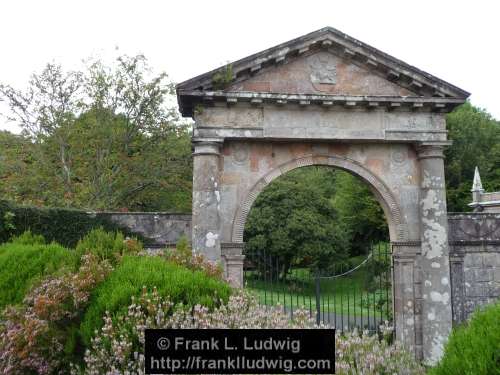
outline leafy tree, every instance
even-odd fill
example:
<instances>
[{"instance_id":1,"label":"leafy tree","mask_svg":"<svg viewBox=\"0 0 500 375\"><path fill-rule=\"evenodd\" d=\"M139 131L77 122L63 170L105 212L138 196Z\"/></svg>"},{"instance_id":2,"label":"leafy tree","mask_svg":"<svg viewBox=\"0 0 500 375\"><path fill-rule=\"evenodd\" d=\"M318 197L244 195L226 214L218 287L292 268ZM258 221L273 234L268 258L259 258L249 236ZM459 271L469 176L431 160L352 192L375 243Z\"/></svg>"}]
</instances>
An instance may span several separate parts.
<instances>
[{"instance_id":1,"label":"leafy tree","mask_svg":"<svg viewBox=\"0 0 500 375\"><path fill-rule=\"evenodd\" d=\"M114 66L107 66L98 60L89 62L83 72L64 72L59 65L49 64L40 74L34 74L26 90L22 91L0 84L0 99L8 103L10 110L4 116L22 126L22 137L4 133L0 137L0 142L7 143L7 147L0 154L6 165L0 172L4 178L0 184L0 193L6 198L15 202L49 206L62 206L91 209L171 210L190 211L191 165L190 124L181 121L175 106L171 102L174 87L165 74L153 75L144 56L120 56Z\"/></svg>"},{"instance_id":2,"label":"leafy tree","mask_svg":"<svg viewBox=\"0 0 500 375\"><path fill-rule=\"evenodd\" d=\"M447 191L448 212L461 212L469 210L467 204L471 202L471 189L475 166L479 167L484 189L491 191L500 190L500 123L484 110L476 107L467 102L453 111L447 117L448 138L454 142L446 151L445 167Z\"/></svg>"},{"instance_id":3,"label":"leafy tree","mask_svg":"<svg viewBox=\"0 0 500 375\"><path fill-rule=\"evenodd\" d=\"M42 143L47 137L51 137L55 145L57 162L60 174L60 182L65 192L69 192L71 188L71 162L68 155L67 132L63 131L73 122L81 104L79 100L83 83L82 73L76 72L64 72L61 66L49 63L40 74L33 74L26 91L21 91L7 85L0 85L0 99L3 98L8 104L10 111L6 116L8 120L17 122L22 128L25 135L35 142ZM36 153L36 158L46 163L50 162L43 152Z\"/></svg>"},{"instance_id":4,"label":"leafy tree","mask_svg":"<svg viewBox=\"0 0 500 375\"><path fill-rule=\"evenodd\" d=\"M339 171L336 175L336 190L335 195L331 197L331 202L338 215L337 225L339 230L343 231L347 236L350 246L350 252L351 256L365 254L370 245L382 241L388 240L388 232L387 221L380 205L366 183L361 182L360 179L348 173Z\"/></svg>"},{"instance_id":5,"label":"leafy tree","mask_svg":"<svg viewBox=\"0 0 500 375\"><path fill-rule=\"evenodd\" d=\"M19 177L22 176L26 179L28 178L27 169L28 165L32 163L33 159L32 158L32 144L25 137L14 134L7 131L0 131L0 184L2 191L2 193L15 199L19 197L19 193L22 188Z\"/></svg>"},{"instance_id":6,"label":"leafy tree","mask_svg":"<svg viewBox=\"0 0 500 375\"><path fill-rule=\"evenodd\" d=\"M284 278L292 265L311 263L315 269L325 269L331 266L333 260L346 258L347 252L347 243L344 233L338 230L335 224L337 215L328 198L333 190L334 174L332 170L312 167L293 171L273 182L259 195L248 217L245 234L246 250L251 260L253 254L263 254L272 255L278 259L280 277Z\"/></svg>"}]
</instances>

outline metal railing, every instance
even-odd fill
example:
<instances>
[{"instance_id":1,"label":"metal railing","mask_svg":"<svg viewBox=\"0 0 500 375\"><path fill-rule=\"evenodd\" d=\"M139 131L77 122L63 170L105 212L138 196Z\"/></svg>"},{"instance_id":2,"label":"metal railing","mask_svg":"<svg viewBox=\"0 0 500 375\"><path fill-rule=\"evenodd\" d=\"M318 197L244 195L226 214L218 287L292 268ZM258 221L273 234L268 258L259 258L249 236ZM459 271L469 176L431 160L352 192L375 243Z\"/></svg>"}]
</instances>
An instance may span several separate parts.
<instances>
[{"instance_id":1,"label":"metal railing","mask_svg":"<svg viewBox=\"0 0 500 375\"><path fill-rule=\"evenodd\" d=\"M288 259L264 252L260 253L247 253L244 268L245 286L257 294L260 304L268 306L280 306L293 317L294 311L300 308L308 310L311 318L315 319L317 324L323 323L336 327L340 332L356 328L377 332L379 327L385 320L392 321L392 268L389 243L383 243L369 247L367 254L337 262L326 269L319 269L305 259L291 261Z\"/></svg>"}]
</instances>

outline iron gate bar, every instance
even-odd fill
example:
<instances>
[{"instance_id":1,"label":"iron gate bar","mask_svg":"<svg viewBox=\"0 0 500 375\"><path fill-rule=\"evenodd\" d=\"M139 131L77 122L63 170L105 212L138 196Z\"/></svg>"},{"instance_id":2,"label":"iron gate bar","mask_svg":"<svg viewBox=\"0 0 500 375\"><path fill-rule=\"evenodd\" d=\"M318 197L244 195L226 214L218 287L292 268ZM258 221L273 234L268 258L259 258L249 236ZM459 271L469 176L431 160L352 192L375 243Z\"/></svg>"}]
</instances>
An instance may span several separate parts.
<instances>
[{"instance_id":1,"label":"iron gate bar","mask_svg":"<svg viewBox=\"0 0 500 375\"><path fill-rule=\"evenodd\" d=\"M321 315L320 296L320 280L319 276L316 276L315 281L315 288L316 294L315 292L316 300L316 324L319 325L320 323Z\"/></svg>"},{"instance_id":2,"label":"iron gate bar","mask_svg":"<svg viewBox=\"0 0 500 375\"><path fill-rule=\"evenodd\" d=\"M379 293L383 293L382 284L382 278L383 274L381 273L379 277ZM383 306L384 305L380 306L380 323L383 319L383 315L382 317L383 310ZM380 244L378 244L378 251L379 263L381 258L380 248ZM381 303L381 299L379 296L379 302L377 303Z\"/></svg>"},{"instance_id":3,"label":"iron gate bar","mask_svg":"<svg viewBox=\"0 0 500 375\"><path fill-rule=\"evenodd\" d=\"M390 276L392 281L392 259L388 259L388 252L386 247L385 256L385 264L387 265L389 260L390 267L386 267L385 271L386 291L386 302L387 300L386 307L386 317L389 318L389 292L387 286L389 283L388 279L389 281L388 269L391 270L391 274ZM392 286L392 282L391 283Z\"/></svg>"},{"instance_id":4,"label":"iron gate bar","mask_svg":"<svg viewBox=\"0 0 500 375\"><path fill-rule=\"evenodd\" d=\"M267 271L266 267L267 265L266 252L264 248L264 283L266 283L266 277ZM264 291L264 298L267 303L267 293L266 295L267 288L265 288Z\"/></svg>"},{"instance_id":5,"label":"iron gate bar","mask_svg":"<svg viewBox=\"0 0 500 375\"><path fill-rule=\"evenodd\" d=\"M344 324L343 303L343 297L344 287L341 282L340 288L341 286L340 300L341 298L341 315L341 330L342 332L344 328ZM343 266L341 263L340 271L342 274L343 270Z\"/></svg>"}]
</instances>

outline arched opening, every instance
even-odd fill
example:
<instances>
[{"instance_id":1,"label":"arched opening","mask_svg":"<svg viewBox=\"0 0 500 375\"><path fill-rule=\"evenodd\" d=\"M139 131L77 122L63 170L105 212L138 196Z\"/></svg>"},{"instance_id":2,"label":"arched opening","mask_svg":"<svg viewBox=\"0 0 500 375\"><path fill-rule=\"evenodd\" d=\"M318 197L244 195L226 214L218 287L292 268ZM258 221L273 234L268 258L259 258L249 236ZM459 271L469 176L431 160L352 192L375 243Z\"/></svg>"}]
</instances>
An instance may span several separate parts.
<instances>
[{"instance_id":1,"label":"arched opening","mask_svg":"<svg viewBox=\"0 0 500 375\"><path fill-rule=\"evenodd\" d=\"M231 239L233 243L242 243L243 239L245 223L250 210L259 193L270 183L275 179L283 174L300 167L318 165L329 166L346 171L358 177L367 184L370 189L384 211L389 230L389 237L391 242L401 242L408 241L408 228L398 203L388 187L384 183L382 180L361 164L356 161L344 157L340 157L329 155L311 155L291 160L279 166L264 176L253 185L246 195L240 206L237 209L233 222Z\"/></svg>"},{"instance_id":2,"label":"arched opening","mask_svg":"<svg viewBox=\"0 0 500 375\"><path fill-rule=\"evenodd\" d=\"M268 305L280 304L292 314L299 307L305 308L316 321L331 324L342 330L356 327L376 331L381 322L392 319L392 278L390 240L401 236L398 209L385 187L378 179L365 171L362 166L357 166L363 177L347 168L346 160L341 160L343 168L332 164L331 157L322 162L312 159L312 163L293 163L295 167L285 165L259 181L249 195L247 203L251 202L244 218L245 266L245 286L256 292L261 303ZM242 205L239 213L244 212L246 207Z\"/></svg>"}]
</instances>

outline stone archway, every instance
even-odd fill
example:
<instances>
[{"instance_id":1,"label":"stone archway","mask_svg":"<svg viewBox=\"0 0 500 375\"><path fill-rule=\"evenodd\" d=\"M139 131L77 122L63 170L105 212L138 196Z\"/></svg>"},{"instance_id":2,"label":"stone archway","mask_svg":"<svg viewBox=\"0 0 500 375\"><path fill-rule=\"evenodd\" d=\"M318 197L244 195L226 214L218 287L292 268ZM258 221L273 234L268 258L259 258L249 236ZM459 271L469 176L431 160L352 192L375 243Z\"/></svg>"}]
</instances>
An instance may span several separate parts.
<instances>
[{"instance_id":1,"label":"stone archway","mask_svg":"<svg viewBox=\"0 0 500 375\"><path fill-rule=\"evenodd\" d=\"M231 243L243 243L243 237L246 220L251 208L259 193L269 184L275 179L289 171L302 167L317 165L329 166L350 172L366 182L383 208L389 228L390 238L392 242L401 242L408 241L408 231L407 224L404 220L398 203L386 185L375 175L361 164L353 160L333 155L314 155L310 155L293 159L278 166L256 182L249 191L246 197L238 208L233 221Z\"/></svg>"},{"instance_id":2,"label":"stone archway","mask_svg":"<svg viewBox=\"0 0 500 375\"><path fill-rule=\"evenodd\" d=\"M347 170L366 180L381 203L389 223L394 265L394 307L397 338L428 363L434 363L441 357L444 344L452 326L450 271L443 150L448 145L445 114L466 100L469 93L340 32L327 27L227 65L184 82L176 86L181 115L194 118L193 143L193 196L192 237L193 251L204 254L208 259L222 262L228 276L242 283L243 245L242 238L245 219L252 203L263 187L279 175L299 166L318 164L329 165Z\"/></svg>"}]
</instances>

